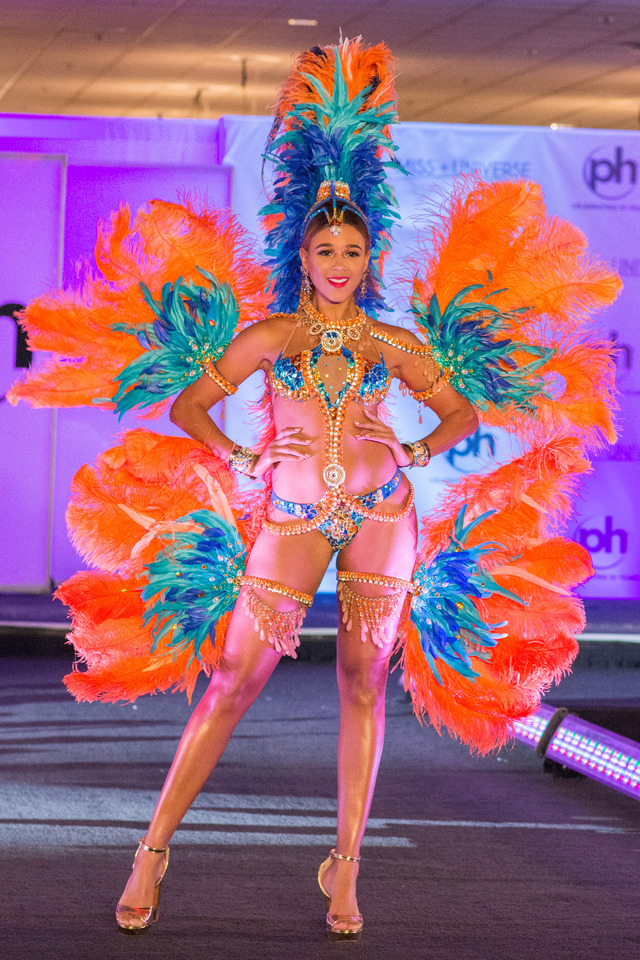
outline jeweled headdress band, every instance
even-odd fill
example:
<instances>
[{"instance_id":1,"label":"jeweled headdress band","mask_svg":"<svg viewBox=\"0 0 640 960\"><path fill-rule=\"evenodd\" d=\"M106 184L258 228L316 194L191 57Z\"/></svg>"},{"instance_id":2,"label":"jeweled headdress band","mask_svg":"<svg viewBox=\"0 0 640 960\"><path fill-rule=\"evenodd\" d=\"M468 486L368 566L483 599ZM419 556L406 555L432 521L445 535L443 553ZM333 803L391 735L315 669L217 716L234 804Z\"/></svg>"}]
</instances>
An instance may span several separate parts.
<instances>
[{"instance_id":1,"label":"jeweled headdress band","mask_svg":"<svg viewBox=\"0 0 640 960\"><path fill-rule=\"evenodd\" d=\"M325 215L331 232L334 237L339 236L341 232L345 209L349 209L358 216L369 233L367 218L361 208L351 200L349 186L345 181L337 180L323 180L317 192L316 201L307 213L302 226L303 237L311 221L321 210ZM333 200L332 211L327 207L327 200Z\"/></svg>"}]
</instances>

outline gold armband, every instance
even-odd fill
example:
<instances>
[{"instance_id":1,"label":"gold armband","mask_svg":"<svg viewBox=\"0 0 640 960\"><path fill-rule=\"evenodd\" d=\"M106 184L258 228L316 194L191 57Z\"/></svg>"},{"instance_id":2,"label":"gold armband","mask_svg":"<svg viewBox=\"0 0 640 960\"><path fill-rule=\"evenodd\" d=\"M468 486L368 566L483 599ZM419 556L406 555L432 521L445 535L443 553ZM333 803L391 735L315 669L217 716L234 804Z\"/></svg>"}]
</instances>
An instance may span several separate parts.
<instances>
[{"instance_id":1,"label":"gold armband","mask_svg":"<svg viewBox=\"0 0 640 960\"><path fill-rule=\"evenodd\" d=\"M227 396L235 394L238 388L224 377L217 369L213 363L207 363L204 369L204 371L224 392Z\"/></svg>"}]
</instances>

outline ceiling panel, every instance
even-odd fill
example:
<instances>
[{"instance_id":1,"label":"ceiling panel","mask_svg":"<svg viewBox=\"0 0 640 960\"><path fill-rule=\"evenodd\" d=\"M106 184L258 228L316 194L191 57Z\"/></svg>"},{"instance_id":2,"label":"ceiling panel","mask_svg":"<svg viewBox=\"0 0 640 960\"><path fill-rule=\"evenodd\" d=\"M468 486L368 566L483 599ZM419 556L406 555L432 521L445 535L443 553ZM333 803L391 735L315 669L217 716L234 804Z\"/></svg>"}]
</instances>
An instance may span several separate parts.
<instances>
[{"instance_id":1,"label":"ceiling panel","mask_svg":"<svg viewBox=\"0 0 640 960\"><path fill-rule=\"evenodd\" d=\"M279 0L0 0L0 110L8 112L57 112L156 116L215 117L227 112L267 113L294 55L306 46L336 42L340 36L362 34L374 43L384 38L398 59L400 115L407 120L541 124L556 122L637 129L640 106L640 0L378 0ZM317 27L287 26L288 17L317 18Z\"/></svg>"}]
</instances>

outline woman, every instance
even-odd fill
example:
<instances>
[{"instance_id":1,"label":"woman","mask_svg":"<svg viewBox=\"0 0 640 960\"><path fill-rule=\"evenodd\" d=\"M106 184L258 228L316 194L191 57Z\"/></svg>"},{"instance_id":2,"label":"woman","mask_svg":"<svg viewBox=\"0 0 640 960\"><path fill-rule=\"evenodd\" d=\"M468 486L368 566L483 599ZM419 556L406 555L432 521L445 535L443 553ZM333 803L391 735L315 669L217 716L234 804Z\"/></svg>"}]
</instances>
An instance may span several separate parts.
<instances>
[{"instance_id":1,"label":"woman","mask_svg":"<svg viewBox=\"0 0 640 960\"><path fill-rule=\"evenodd\" d=\"M614 369L610 351L585 325L589 312L614 300L620 279L588 255L580 232L546 213L540 187L530 182L486 183L474 177L452 186L421 262L408 264L414 277L410 310L426 346L413 334L374 319L381 309L381 270L396 215L385 168L396 164L390 130L396 119L392 59L384 45L368 48L360 39L304 52L282 89L266 153L276 173L264 215L271 283L232 216L156 200L130 227L126 209L101 230L96 258L103 276L88 275L78 293L63 291L37 299L24 313L32 344L59 353L55 363L13 388L10 396L41 405L102 404L122 413L136 406L156 408L186 385L172 407L172 418L195 442L135 429L76 476L68 518L74 542L94 570L73 575L56 593L74 613L73 643L87 670L74 669L64 680L78 700L119 700L176 688L191 692L201 668L213 677L185 732L116 912L121 929L138 934L154 922L170 838L217 762L235 726L284 654L294 655L302 618L335 551L342 616L336 645L340 702L337 844L317 877L328 902L327 933L333 939L359 939L363 925L356 899L358 861L384 738L384 693L391 649L402 646L404 679L417 711L482 753L508 743L515 721L529 715L575 657L585 615L572 589L591 574L588 553L557 533L568 516L577 477L588 469L588 454L613 437ZM401 469L421 466L477 429L476 408L485 424L514 434L516 456L448 489L442 507L423 523L416 563L417 526L411 486ZM217 428L207 412L257 369L266 375L274 429L258 452L238 447ZM393 376L441 420L426 439L403 444L378 412ZM273 483L265 519L230 479L226 468Z\"/></svg>"},{"instance_id":2,"label":"woman","mask_svg":"<svg viewBox=\"0 0 640 960\"><path fill-rule=\"evenodd\" d=\"M117 911L117 924L128 933L143 931L155 918L159 886L167 861L169 840L221 756L235 726L262 689L284 652L293 652L301 612L317 590L333 552L337 551L338 576L356 575L340 585L351 623L339 625L337 644L339 705L337 846L320 868L319 881L328 901L327 932L332 939L359 939L363 927L355 892L361 846L383 746L385 687L400 609L410 583L415 561L417 526L410 482L399 471L427 454L445 451L475 431L478 419L470 403L447 384L435 383L432 355L410 332L367 318L355 304L367 273L371 244L365 220L339 202L317 203L306 230L299 256L311 290L295 314L276 314L238 334L214 368L180 393L171 410L172 421L215 454L254 478L273 468L273 490L269 521L252 549L244 583L228 629L221 662L187 726ZM276 436L259 456L240 450L214 425L208 410L259 368L269 380ZM379 416L378 408L393 376L420 395L439 387L428 403L441 420L435 430L419 444L403 444ZM331 514L323 522L324 502L332 499ZM358 580L360 574L376 574L371 583ZM300 385L295 374L308 363Z\"/></svg>"}]
</instances>

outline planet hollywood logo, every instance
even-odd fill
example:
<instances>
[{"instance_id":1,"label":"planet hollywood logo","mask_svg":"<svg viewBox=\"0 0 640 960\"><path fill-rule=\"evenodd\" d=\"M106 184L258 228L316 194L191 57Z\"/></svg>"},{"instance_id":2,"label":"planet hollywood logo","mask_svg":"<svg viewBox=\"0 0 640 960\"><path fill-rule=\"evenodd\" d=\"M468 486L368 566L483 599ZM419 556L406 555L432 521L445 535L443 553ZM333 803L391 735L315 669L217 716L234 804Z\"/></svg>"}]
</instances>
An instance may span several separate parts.
<instances>
[{"instance_id":1,"label":"planet hollywood logo","mask_svg":"<svg viewBox=\"0 0 640 960\"><path fill-rule=\"evenodd\" d=\"M599 147L593 150L587 157L583 166L583 178L590 191L600 199L611 201L621 200L629 196L633 191L638 183L638 162L624 154L623 146L618 146L612 149L608 147Z\"/></svg>"},{"instance_id":2,"label":"planet hollywood logo","mask_svg":"<svg viewBox=\"0 0 640 960\"><path fill-rule=\"evenodd\" d=\"M468 473L478 468L474 463L469 464L468 470L460 461L466 461L470 458L476 459L483 452L489 452L491 456L495 456L496 446L496 439L489 431L482 433L479 428L475 433L468 437L462 442L447 451L445 458L451 467L462 473Z\"/></svg>"},{"instance_id":3,"label":"planet hollywood logo","mask_svg":"<svg viewBox=\"0 0 640 960\"><path fill-rule=\"evenodd\" d=\"M594 567L598 571L603 571L615 568L622 563L628 551L629 543L629 535L628 531L615 523L612 515L606 515L599 517L592 517L584 521L576 532L575 539L590 553Z\"/></svg>"}]
</instances>

